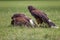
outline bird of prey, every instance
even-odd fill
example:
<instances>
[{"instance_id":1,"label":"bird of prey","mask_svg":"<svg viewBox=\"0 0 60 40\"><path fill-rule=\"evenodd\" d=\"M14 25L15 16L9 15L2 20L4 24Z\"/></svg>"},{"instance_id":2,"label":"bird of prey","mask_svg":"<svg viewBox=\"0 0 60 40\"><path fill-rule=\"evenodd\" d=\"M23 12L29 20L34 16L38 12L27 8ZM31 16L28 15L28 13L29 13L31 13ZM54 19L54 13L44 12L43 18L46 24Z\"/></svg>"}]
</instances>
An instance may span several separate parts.
<instances>
[{"instance_id":1,"label":"bird of prey","mask_svg":"<svg viewBox=\"0 0 60 40\"><path fill-rule=\"evenodd\" d=\"M47 24L48 24L49 27L55 27L56 25L48 18L47 14L46 14L42 11L37 9L32 6L28 6L28 9L31 14L36 20L38 24L42 24L43 22Z\"/></svg>"},{"instance_id":2,"label":"bird of prey","mask_svg":"<svg viewBox=\"0 0 60 40\"><path fill-rule=\"evenodd\" d=\"M28 17L24 14L22 13L17 14L19 13L15 14L10 18L12 19L11 24L14 25L20 25L31 26L36 26L36 24L32 19Z\"/></svg>"}]
</instances>

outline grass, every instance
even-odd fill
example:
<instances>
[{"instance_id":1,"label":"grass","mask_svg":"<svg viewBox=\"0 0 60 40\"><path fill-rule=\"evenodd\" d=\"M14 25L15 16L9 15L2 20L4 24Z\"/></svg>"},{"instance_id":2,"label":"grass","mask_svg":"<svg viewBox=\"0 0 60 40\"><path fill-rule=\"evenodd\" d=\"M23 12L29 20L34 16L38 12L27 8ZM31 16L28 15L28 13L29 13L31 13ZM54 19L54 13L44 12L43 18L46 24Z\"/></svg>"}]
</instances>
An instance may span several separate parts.
<instances>
[{"instance_id":1,"label":"grass","mask_svg":"<svg viewBox=\"0 0 60 40\"><path fill-rule=\"evenodd\" d=\"M59 29L49 28L27 28L19 26L18 28L18 26L14 27L10 25L11 20L11 16L16 13L19 12L17 13L22 12L25 14L29 17L31 17L34 21L34 19L29 12L27 8L28 5L32 5L36 7L36 8L41 10L45 12L52 21L59 27L60 27L60 5L59 6L60 2L60 1L0 1L0 40L60 40L60 28Z\"/></svg>"},{"instance_id":2,"label":"grass","mask_svg":"<svg viewBox=\"0 0 60 40\"><path fill-rule=\"evenodd\" d=\"M60 0L0 0L1 1L60 1Z\"/></svg>"}]
</instances>

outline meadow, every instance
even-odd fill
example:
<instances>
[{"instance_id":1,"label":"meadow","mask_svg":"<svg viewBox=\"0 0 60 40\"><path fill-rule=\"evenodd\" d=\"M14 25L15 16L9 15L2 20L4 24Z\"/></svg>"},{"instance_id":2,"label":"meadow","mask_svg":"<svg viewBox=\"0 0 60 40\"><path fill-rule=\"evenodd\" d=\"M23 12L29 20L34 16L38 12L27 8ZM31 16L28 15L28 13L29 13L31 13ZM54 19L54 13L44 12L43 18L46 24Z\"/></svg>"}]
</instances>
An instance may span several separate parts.
<instances>
[{"instance_id":1,"label":"meadow","mask_svg":"<svg viewBox=\"0 0 60 40\"><path fill-rule=\"evenodd\" d=\"M30 4L31 5L35 7L40 10L44 11L48 16L56 25L56 26L60 27L60 1L0 1L0 40L60 40L60 28L57 29L53 28L40 28L42 27L36 28L26 28L23 26L24 27L18 26L14 26L10 25L11 21L11 16L16 13L23 13L34 20L35 20L31 15L27 8Z\"/></svg>"}]
</instances>

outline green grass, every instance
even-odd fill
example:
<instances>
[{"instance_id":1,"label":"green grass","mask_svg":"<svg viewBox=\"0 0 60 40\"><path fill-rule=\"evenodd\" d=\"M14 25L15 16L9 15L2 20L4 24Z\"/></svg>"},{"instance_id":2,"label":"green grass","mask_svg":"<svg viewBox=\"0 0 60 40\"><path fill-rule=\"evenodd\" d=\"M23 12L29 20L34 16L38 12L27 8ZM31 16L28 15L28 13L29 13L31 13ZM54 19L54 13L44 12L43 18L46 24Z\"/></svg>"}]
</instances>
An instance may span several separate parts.
<instances>
[{"instance_id":1,"label":"green grass","mask_svg":"<svg viewBox=\"0 0 60 40\"><path fill-rule=\"evenodd\" d=\"M1 1L60 1L60 0L0 0Z\"/></svg>"},{"instance_id":2,"label":"green grass","mask_svg":"<svg viewBox=\"0 0 60 40\"><path fill-rule=\"evenodd\" d=\"M29 17L31 17L34 21L34 19L29 12L27 8L29 5L32 5L36 7L36 8L41 10L45 12L52 21L59 27L60 27L60 5L60 1L0 1L0 40L60 40L60 28L59 29L49 28L27 28L19 26L18 28L18 26L14 27L10 25L11 19L11 17L13 14L19 12L17 13L21 12L25 14Z\"/></svg>"}]
</instances>

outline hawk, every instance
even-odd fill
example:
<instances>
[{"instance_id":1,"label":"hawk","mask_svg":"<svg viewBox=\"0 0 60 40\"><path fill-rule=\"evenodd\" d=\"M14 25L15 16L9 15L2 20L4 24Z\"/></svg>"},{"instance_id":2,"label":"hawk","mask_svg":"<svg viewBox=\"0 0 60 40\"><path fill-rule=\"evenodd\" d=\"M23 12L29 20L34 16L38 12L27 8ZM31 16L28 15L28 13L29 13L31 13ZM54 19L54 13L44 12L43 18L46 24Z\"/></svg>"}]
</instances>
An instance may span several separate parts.
<instances>
[{"instance_id":1,"label":"hawk","mask_svg":"<svg viewBox=\"0 0 60 40\"><path fill-rule=\"evenodd\" d=\"M18 14L19 13L15 14L10 18L12 19L11 24L14 25L18 25L23 26L21 25L30 26L36 26L35 22L30 18L25 15L25 14L22 13Z\"/></svg>"},{"instance_id":2,"label":"hawk","mask_svg":"<svg viewBox=\"0 0 60 40\"><path fill-rule=\"evenodd\" d=\"M47 24L48 24L49 27L57 26L48 18L47 14L46 14L42 11L37 9L32 6L28 6L28 9L31 14L36 20L38 24L42 24L43 22Z\"/></svg>"}]
</instances>

